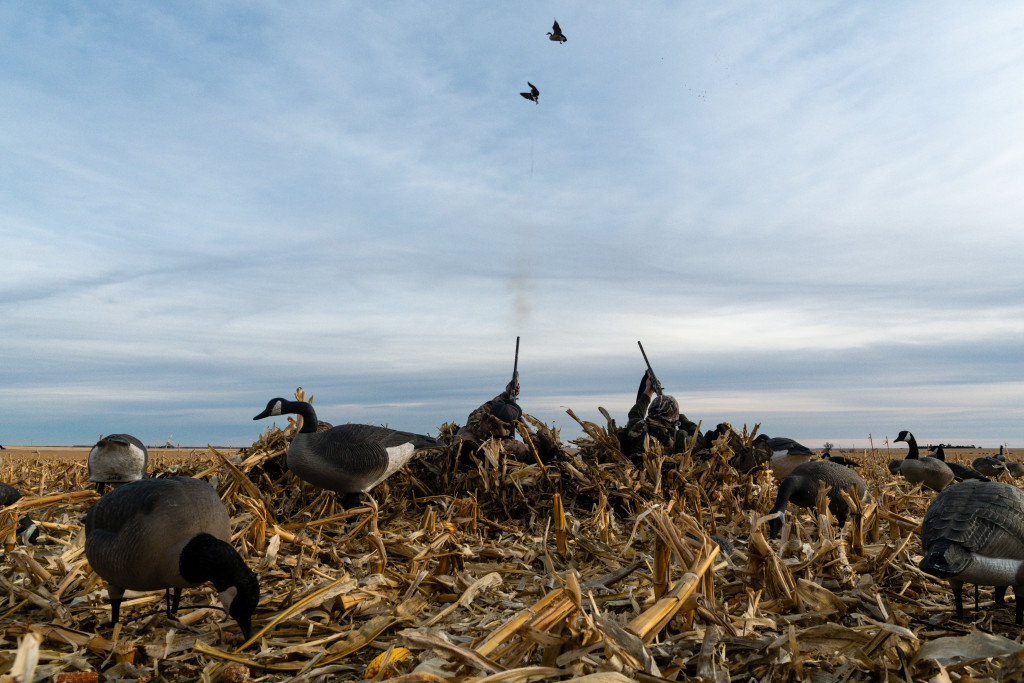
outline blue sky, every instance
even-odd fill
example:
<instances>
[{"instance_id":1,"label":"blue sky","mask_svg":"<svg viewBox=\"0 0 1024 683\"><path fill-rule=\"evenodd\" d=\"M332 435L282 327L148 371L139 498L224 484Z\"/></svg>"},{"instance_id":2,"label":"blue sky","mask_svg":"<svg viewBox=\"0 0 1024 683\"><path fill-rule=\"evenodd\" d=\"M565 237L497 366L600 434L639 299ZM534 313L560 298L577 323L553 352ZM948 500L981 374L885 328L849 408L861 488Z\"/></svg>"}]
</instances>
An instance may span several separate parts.
<instances>
[{"instance_id":1,"label":"blue sky","mask_svg":"<svg viewBox=\"0 0 1024 683\"><path fill-rule=\"evenodd\" d=\"M90 444L102 433L129 432L151 443L246 445L267 425L250 420L271 398L305 388L323 420L367 422L432 433L445 421L458 422L507 383L518 333L523 407L570 437L579 434L564 408L597 422L599 404L624 421L644 367L635 342L642 339L658 375L689 417L709 428L721 420L816 444L860 445L911 429L921 441L1024 446L1024 87L1024 8L1017 3L865 2L618 3L589 1L546 3L5 3L0 6L0 316L0 444ZM537 105L518 96L529 80L541 90ZM569 42L546 40L556 16Z\"/></svg>"}]
</instances>

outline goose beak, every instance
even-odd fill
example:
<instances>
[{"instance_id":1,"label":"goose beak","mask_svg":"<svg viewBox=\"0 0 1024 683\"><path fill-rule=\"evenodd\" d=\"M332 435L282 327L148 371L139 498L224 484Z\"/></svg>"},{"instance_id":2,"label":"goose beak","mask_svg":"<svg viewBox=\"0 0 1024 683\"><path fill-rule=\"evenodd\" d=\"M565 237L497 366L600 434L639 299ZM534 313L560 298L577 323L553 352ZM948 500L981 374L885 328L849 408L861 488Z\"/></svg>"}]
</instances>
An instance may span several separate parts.
<instances>
[{"instance_id":1,"label":"goose beak","mask_svg":"<svg viewBox=\"0 0 1024 683\"><path fill-rule=\"evenodd\" d=\"M272 413L270 408L267 408L259 414L254 417L253 420L259 420L267 417L271 415Z\"/></svg>"}]
</instances>

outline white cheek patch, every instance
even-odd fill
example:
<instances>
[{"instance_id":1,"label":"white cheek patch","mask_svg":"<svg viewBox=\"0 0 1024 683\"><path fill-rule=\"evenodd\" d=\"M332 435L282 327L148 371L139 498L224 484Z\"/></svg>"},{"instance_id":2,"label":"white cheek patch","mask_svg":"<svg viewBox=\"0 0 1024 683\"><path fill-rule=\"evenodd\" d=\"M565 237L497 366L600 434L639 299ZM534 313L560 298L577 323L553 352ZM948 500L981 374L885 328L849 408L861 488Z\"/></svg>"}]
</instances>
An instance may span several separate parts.
<instances>
[{"instance_id":1,"label":"white cheek patch","mask_svg":"<svg viewBox=\"0 0 1024 683\"><path fill-rule=\"evenodd\" d=\"M238 594L238 590L236 586L232 586L223 591L219 592L219 598L226 611L230 612L230 608L233 601Z\"/></svg>"},{"instance_id":2,"label":"white cheek patch","mask_svg":"<svg viewBox=\"0 0 1024 683\"><path fill-rule=\"evenodd\" d=\"M282 405L281 401L277 401L274 406L271 412L271 415L278 416L282 415Z\"/></svg>"}]
</instances>

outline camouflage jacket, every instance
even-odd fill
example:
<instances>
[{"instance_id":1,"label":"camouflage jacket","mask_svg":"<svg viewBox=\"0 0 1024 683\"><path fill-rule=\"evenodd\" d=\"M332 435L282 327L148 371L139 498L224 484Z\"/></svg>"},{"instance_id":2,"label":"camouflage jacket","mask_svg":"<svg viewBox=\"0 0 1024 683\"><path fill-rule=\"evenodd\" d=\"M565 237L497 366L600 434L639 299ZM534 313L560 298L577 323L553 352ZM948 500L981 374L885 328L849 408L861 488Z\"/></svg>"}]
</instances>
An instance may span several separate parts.
<instances>
[{"instance_id":1,"label":"camouflage jacket","mask_svg":"<svg viewBox=\"0 0 1024 683\"><path fill-rule=\"evenodd\" d=\"M694 453L708 448L702 435L697 432L697 425L678 412L678 407L670 415L671 420L655 415L647 415L652 400L642 392L638 397L637 402L629 412L627 424L619 430L618 435L623 454L634 458L642 455L645 435L660 442L666 453L680 453L686 450L689 440L696 434Z\"/></svg>"}]
</instances>

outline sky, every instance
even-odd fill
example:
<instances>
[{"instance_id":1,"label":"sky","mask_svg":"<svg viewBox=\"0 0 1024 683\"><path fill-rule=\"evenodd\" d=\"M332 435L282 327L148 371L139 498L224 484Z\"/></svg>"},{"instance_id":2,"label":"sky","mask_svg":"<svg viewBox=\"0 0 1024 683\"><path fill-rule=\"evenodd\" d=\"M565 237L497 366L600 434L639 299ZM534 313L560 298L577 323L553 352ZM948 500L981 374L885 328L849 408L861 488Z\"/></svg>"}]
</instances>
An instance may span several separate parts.
<instances>
[{"instance_id":1,"label":"sky","mask_svg":"<svg viewBox=\"0 0 1024 683\"><path fill-rule=\"evenodd\" d=\"M149 444L248 446L271 423L251 421L270 399L304 389L323 421L370 423L433 434L501 391L510 378L517 334L522 406L570 440L581 432L566 410L601 424L600 405L623 425L645 367L636 342L640 339L664 388L704 430L724 421L812 445L877 446L909 428L921 442L1024 447L1024 10L1018 2L443 2L1 3L0 23L0 444L89 445L103 434L127 431ZM568 42L550 42L546 35L556 17ZM529 81L541 91L537 104L520 97Z\"/></svg>"}]
</instances>

